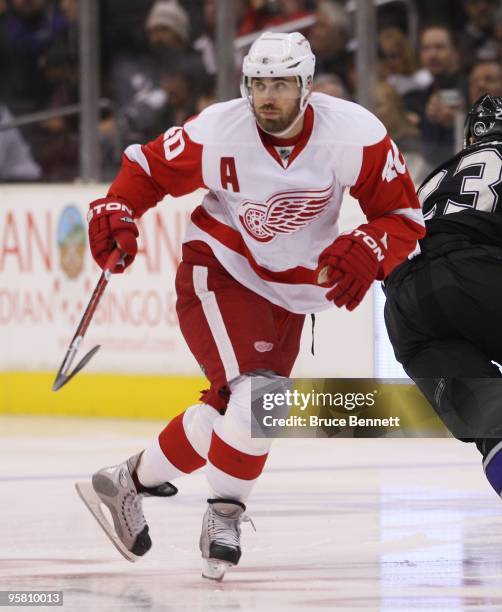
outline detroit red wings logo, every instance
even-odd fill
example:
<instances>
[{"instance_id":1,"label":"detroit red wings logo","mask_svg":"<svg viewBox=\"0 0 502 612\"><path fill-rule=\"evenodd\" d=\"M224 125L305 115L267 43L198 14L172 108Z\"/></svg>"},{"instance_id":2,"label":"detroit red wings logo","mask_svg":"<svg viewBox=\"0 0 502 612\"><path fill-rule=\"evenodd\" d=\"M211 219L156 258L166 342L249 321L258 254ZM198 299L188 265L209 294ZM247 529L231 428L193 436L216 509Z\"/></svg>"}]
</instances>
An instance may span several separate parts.
<instances>
[{"instance_id":1,"label":"detroit red wings logo","mask_svg":"<svg viewBox=\"0 0 502 612\"><path fill-rule=\"evenodd\" d=\"M248 201L243 203L239 214L240 221L248 234L258 241L263 242L270 242L280 234L292 234L302 229L319 217L332 197L334 189L333 184L327 188L320 190L294 190L277 193L268 198L265 203Z\"/></svg>"}]
</instances>

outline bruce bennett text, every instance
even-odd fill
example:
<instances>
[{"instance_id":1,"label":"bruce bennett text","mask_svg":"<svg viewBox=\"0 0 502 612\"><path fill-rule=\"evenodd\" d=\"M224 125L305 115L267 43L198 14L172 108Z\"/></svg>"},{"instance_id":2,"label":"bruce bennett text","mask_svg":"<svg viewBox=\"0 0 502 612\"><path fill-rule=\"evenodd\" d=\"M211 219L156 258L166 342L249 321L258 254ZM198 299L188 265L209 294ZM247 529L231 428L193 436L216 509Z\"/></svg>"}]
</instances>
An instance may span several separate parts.
<instances>
[{"instance_id":1,"label":"bruce bennett text","mask_svg":"<svg viewBox=\"0 0 502 612\"><path fill-rule=\"evenodd\" d=\"M400 417L376 418L365 418L354 415L349 415L348 417L330 418L319 417L314 415L304 416L293 415L286 418L280 418L269 415L265 415L262 420L263 425L267 427L345 427L349 426L356 427L400 427Z\"/></svg>"}]
</instances>

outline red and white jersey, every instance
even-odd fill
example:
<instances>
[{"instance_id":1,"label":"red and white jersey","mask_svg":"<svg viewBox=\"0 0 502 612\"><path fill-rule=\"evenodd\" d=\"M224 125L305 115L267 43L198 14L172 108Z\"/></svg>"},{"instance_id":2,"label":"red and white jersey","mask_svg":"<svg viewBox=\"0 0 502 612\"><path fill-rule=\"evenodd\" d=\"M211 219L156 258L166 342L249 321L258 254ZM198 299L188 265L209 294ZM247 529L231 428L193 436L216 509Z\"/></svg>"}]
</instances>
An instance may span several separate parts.
<instances>
[{"instance_id":1,"label":"red and white jersey","mask_svg":"<svg viewBox=\"0 0 502 612\"><path fill-rule=\"evenodd\" d=\"M258 127L246 100L238 99L210 106L183 127L174 127L146 146L132 145L126 149L122 167L108 194L128 203L137 217L168 194L178 197L202 187L209 189L201 205L193 212L185 242L200 241L208 245L223 267L239 282L277 305L295 313L309 313L327 308L331 304L325 299L326 289L316 285L315 271L320 253L338 236L338 220L344 192L348 187L369 220L364 229L384 240L389 250L381 271L382 279L415 248L417 239L425 233L419 202L402 157L379 120L362 106L314 92L306 112L303 130L287 158Z\"/></svg>"}]
</instances>

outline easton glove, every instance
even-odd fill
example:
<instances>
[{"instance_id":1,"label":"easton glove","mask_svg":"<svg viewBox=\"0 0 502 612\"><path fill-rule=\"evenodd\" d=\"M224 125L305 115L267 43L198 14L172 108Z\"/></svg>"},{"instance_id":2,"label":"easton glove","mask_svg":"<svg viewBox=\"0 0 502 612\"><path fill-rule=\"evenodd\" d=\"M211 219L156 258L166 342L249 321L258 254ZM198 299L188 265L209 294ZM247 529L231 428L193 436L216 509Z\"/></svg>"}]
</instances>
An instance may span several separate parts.
<instances>
[{"instance_id":1,"label":"easton glove","mask_svg":"<svg viewBox=\"0 0 502 612\"><path fill-rule=\"evenodd\" d=\"M333 300L337 307L346 306L347 310L351 311L357 307L372 284L378 277L386 252L386 237L380 240L358 228L350 233L339 236L334 242L321 253L316 273L318 284L332 288L326 295L326 299Z\"/></svg>"},{"instance_id":2,"label":"easton glove","mask_svg":"<svg viewBox=\"0 0 502 612\"><path fill-rule=\"evenodd\" d=\"M132 210L124 203L111 198L103 198L91 202L88 214L89 225L88 230L90 247L93 258L103 270L111 252L117 247L124 256L111 272L122 273L133 261L138 251L137 238L139 234L138 229L132 217Z\"/></svg>"}]
</instances>

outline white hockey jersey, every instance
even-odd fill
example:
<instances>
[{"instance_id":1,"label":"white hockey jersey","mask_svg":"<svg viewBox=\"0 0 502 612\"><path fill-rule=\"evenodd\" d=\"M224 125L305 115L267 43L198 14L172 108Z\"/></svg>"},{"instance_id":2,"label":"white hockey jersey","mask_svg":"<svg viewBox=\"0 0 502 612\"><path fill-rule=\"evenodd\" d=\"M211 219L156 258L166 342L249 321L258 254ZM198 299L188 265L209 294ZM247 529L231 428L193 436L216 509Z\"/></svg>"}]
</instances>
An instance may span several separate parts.
<instances>
[{"instance_id":1,"label":"white hockey jersey","mask_svg":"<svg viewBox=\"0 0 502 612\"><path fill-rule=\"evenodd\" d=\"M179 197L203 186L208 189L201 205L194 210L185 242L199 241L208 245L221 265L240 283L279 306L298 313L315 312L331 306L325 298L326 290L316 284L315 271L320 253L337 238L341 202L346 188L357 198L368 220L365 231L387 241L388 253L379 273L382 279L412 251L425 229L419 203L402 157L379 120L361 106L314 92L306 112L303 130L294 143L277 142L259 129L246 101L239 99L213 105L181 127L174 127L146 146L132 145L126 149L121 170L107 194L127 203L138 217L168 194ZM280 154L278 144L293 146L289 157Z\"/></svg>"}]
</instances>

